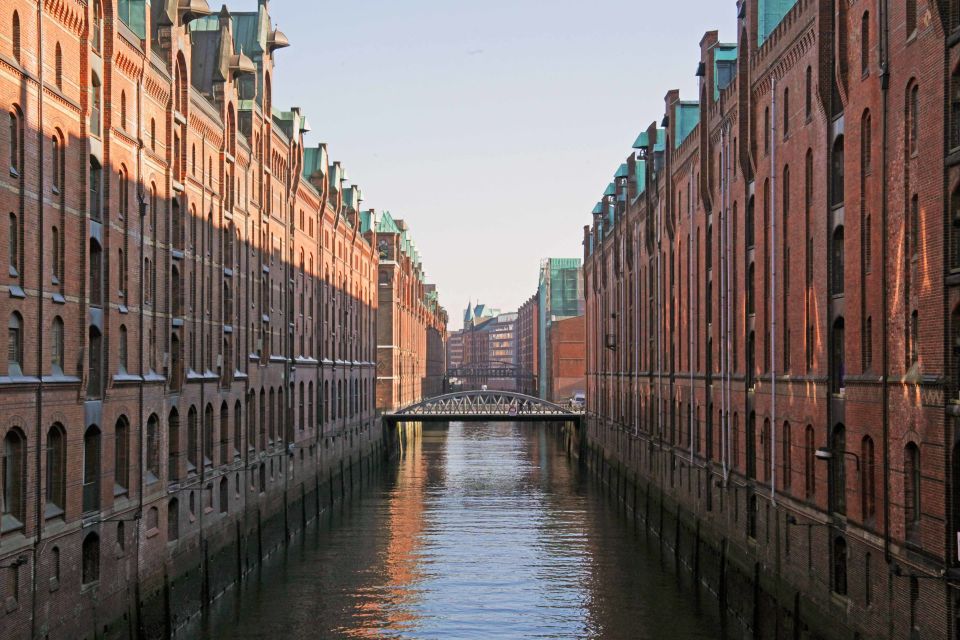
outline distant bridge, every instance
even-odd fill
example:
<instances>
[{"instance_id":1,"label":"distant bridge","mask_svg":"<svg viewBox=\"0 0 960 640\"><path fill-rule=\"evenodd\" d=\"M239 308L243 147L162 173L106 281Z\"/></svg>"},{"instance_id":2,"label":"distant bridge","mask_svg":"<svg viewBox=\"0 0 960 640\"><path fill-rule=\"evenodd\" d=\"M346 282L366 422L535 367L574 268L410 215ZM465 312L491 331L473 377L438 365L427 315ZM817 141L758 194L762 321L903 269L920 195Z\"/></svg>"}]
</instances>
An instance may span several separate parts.
<instances>
[{"instance_id":1,"label":"distant bridge","mask_svg":"<svg viewBox=\"0 0 960 640\"><path fill-rule=\"evenodd\" d=\"M494 421L560 422L571 421L579 425L583 414L576 410L524 394L502 391L463 391L430 398L383 416L386 422L392 424L403 422Z\"/></svg>"}]
</instances>

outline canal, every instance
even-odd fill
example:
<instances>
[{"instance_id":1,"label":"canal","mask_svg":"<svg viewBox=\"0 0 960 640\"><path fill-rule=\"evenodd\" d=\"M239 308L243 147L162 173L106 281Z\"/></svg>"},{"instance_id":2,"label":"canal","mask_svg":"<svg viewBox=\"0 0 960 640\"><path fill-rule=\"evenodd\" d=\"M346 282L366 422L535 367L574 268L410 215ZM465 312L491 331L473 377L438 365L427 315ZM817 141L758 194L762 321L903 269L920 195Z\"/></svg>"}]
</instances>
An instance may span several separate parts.
<instances>
[{"instance_id":1,"label":"canal","mask_svg":"<svg viewBox=\"0 0 960 640\"><path fill-rule=\"evenodd\" d=\"M427 427L397 461L345 503L327 511L307 532L269 560L242 587L221 597L194 629L183 629L180 635L210 638L538 638L687 639L719 637L717 621L699 610L692 595L663 563L655 541L631 523L602 492L595 481L571 463L544 426L509 423L452 423L449 428Z\"/></svg>"}]
</instances>

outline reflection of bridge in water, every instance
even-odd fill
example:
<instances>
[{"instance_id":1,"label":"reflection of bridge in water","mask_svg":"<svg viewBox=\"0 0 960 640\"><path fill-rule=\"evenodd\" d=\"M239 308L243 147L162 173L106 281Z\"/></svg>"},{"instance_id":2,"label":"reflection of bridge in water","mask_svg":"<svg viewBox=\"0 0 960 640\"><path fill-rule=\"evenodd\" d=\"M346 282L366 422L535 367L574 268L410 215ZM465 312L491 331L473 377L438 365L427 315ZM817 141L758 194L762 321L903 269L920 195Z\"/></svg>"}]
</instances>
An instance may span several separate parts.
<instances>
[{"instance_id":1,"label":"reflection of bridge in water","mask_svg":"<svg viewBox=\"0 0 960 640\"><path fill-rule=\"evenodd\" d=\"M389 424L395 424L403 422L496 421L559 422L574 422L579 428L583 413L569 408L524 394L502 391L463 391L430 398L383 416L384 421Z\"/></svg>"}]
</instances>

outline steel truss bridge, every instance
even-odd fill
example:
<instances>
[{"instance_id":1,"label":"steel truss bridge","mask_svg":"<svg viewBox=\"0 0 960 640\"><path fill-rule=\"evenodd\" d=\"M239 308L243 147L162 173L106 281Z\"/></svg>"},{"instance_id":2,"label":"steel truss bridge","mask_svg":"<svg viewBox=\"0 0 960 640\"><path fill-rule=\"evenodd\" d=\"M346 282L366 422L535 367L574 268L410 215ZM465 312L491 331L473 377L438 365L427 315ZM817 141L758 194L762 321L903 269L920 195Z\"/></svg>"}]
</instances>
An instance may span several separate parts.
<instances>
[{"instance_id":1,"label":"steel truss bridge","mask_svg":"<svg viewBox=\"0 0 960 640\"><path fill-rule=\"evenodd\" d=\"M463 391L429 398L382 417L389 424L404 422L494 421L561 422L575 422L579 426L583 414L563 406L524 394L501 391Z\"/></svg>"}]
</instances>

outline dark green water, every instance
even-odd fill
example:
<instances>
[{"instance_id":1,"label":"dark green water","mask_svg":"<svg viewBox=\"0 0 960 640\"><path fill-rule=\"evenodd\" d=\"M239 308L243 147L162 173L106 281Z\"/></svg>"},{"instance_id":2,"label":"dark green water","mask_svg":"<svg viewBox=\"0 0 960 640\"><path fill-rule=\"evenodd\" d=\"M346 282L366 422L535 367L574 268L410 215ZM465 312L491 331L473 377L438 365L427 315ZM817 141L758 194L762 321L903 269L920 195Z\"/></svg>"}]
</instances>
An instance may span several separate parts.
<instances>
[{"instance_id":1,"label":"dark green water","mask_svg":"<svg viewBox=\"0 0 960 640\"><path fill-rule=\"evenodd\" d=\"M343 507L336 507L238 591L221 597L203 623L206 638L529 638L696 639L720 637L717 621L698 611L691 592L679 586L674 575L662 566L658 550L648 550L649 540L602 494L595 482L573 466L542 426L507 423L454 423L448 428L425 428L422 439L409 446L399 462Z\"/></svg>"}]
</instances>

